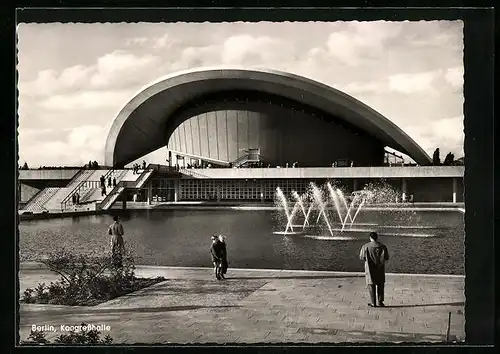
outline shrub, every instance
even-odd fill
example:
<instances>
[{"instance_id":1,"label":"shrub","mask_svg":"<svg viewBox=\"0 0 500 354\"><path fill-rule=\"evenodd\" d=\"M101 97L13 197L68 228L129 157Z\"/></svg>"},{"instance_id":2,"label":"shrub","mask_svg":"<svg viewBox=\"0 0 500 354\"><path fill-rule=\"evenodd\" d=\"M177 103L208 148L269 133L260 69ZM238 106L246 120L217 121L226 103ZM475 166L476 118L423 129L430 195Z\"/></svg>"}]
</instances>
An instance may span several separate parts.
<instances>
[{"instance_id":1,"label":"shrub","mask_svg":"<svg viewBox=\"0 0 500 354\"><path fill-rule=\"evenodd\" d=\"M151 279L139 279L135 277L135 268L133 255L129 248L125 247L123 258L123 267L118 269L113 266L110 255L78 254L65 249L57 250L42 261L50 270L60 275L60 280L47 286L43 283L38 285L36 289L28 289L24 291L22 301L26 303L58 304L63 305L94 305L142 288L149 286L163 280L163 278Z\"/></svg>"},{"instance_id":2,"label":"shrub","mask_svg":"<svg viewBox=\"0 0 500 354\"><path fill-rule=\"evenodd\" d=\"M50 342L45 338L45 332L41 331L37 331L31 330L30 334L27 339L27 341L21 341L21 344L46 344Z\"/></svg>"},{"instance_id":3,"label":"shrub","mask_svg":"<svg viewBox=\"0 0 500 354\"><path fill-rule=\"evenodd\" d=\"M25 303L34 303L36 299L37 298L33 296L34 290L31 288L27 288L23 293L23 299Z\"/></svg>"}]
</instances>

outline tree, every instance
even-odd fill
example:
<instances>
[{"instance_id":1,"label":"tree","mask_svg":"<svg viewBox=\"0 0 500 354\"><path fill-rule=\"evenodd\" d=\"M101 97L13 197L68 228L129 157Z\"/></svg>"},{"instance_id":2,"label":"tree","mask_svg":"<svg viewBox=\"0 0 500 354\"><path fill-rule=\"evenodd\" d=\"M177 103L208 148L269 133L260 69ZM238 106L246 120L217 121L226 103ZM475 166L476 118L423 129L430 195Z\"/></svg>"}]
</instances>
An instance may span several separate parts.
<instances>
[{"instance_id":1,"label":"tree","mask_svg":"<svg viewBox=\"0 0 500 354\"><path fill-rule=\"evenodd\" d=\"M24 170L28 170L29 168L27 162L25 162L22 167L21 169Z\"/></svg>"},{"instance_id":2,"label":"tree","mask_svg":"<svg viewBox=\"0 0 500 354\"><path fill-rule=\"evenodd\" d=\"M437 147L433 154L433 158L432 159L433 165L441 165L440 156L440 151Z\"/></svg>"},{"instance_id":3,"label":"tree","mask_svg":"<svg viewBox=\"0 0 500 354\"><path fill-rule=\"evenodd\" d=\"M454 154L450 152L446 155L446 156L444 160L443 165L447 165L448 166L453 165L454 161Z\"/></svg>"},{"instance_id":4,"label":"tree","mask_svg":"<svg viewBox=\"0 0 500 354\"><path fill-rule=\"evenodd\" d=\"M461 158L456 159L453 164L457 166L464 165L464 157L459 157Z\"/></svg>"}]
</instances>

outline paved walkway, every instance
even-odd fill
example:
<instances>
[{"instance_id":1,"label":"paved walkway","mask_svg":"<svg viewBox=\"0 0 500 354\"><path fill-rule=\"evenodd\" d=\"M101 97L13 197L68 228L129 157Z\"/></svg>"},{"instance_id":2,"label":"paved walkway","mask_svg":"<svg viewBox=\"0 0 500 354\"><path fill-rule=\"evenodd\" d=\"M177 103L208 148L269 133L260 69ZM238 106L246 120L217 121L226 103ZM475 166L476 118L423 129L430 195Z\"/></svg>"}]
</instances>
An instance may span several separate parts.
<instances>
[{"instance_id":1,"label":"paved walkway","mask_svg":"<svg viewBox=\"0 0 500 354\"><path fill-rule=\"evenodd\" d=\"M213 281L211 269L205 268L150 267L142 266L137 268L137 275L146 277L162 275L168 280L132 294L92 307L76 307L20 304L20 338L24 340L29 334L32 325L54 325L57 332L47 334L48 339L58 336L61 325L76 325L82 323L110 325L109 333L116 343L270 343L401 342L439 342L445 340L448 326L448 317L451 312L450 335L457 340L465 340L464 325L464 277L448 276L387 275L386 308L367 308L368 299L363 276L357 273L230 269L227 281ZM20 281L21 291L42 281L49 283L58 277L36 266L26 264L21 266Z\"/></svg>"}]
</instances>

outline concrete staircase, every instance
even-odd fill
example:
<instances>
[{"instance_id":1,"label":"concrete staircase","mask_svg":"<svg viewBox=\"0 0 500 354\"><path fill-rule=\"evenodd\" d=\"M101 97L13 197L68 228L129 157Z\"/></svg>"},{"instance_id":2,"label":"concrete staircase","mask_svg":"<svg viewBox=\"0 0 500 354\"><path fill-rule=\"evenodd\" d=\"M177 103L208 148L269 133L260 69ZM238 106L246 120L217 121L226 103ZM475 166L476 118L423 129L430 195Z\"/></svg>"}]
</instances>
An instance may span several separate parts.
<instances>
[{"instance_id":1,"label":"concrete staircase","mask_svg":"<svg viewBox=\"0 0 500 354\"><path fill-rule=\"evenodd\" d=\"M110 195L118 190L118 186L123 179L131 181L134 181L142 175L134 174L132 170L100 170L89 176L88 180L80 183L82 184L73 190L70 195L77 192L80 194L80 205L73 205L71 201L68 201L64 206L64 211L93 210L97 209L97 205L106 199ZM100 178L103 174L106 178L107 195L101 195ZM117 187L108 187L108 178L115 179L117 184Z\"/></svg>"},{"instance_id":2,"label":"concrete staircase","mask_svg":"<svg viewBox=\"0 0 500 354\"><path fill-rule=\"evenodd\" d=\"M116 201L126 187L138 188L142 188L154 172L153 170L143 170L142 173L136 174L131 170L122 170L101 169L97 170L81 170L70 182L66 187L58 188L45 188L27 204L24 210L35 213L44 212L53 212L88 210L96 210L100 203L107 209ZM107 196L101 196L100 179L101 175L106 177L106 187L108 184L108 177L112 179L115 178L117 184L115 188L107 187ZM76 193L80 195L80 205L73 205L71 196Z\"/></svg>"},{"instance_id":3,"label":"concrete staircase","mask_svg":"<svg viewBox=\"0 0 500 354\"><path fill-rule=\"evenodd\" d=\"M136 181L136 185L133 187L138 188L142 188L144 185L149 179L153 173L155 171L151 170L145 170L139 177Z\"/></svg>"},{"instance_id":4,"label":"concrete staircase","mask_svg":"<svg viewBox=\"0 0 500 354\"><path fill-rule=\"evenodd\" d=\"M110 194L108 196L105 200L103 200L100 206L101 211L102 210L106 210L110 209L113 204L114 204L121 194L125 189L125 187L121 186L119 186L116 191L114 191Z\"/></svg>"},{"instance_id":5,"label":"concrete staircase","mask_svg":"<svg viewBox=\"0 0 500 354\"><path fill-rule=\"evenodd\" d=\"M109 210L119 197L124 190L128 187L135 188L142 188L147 182L154 172L153 170L143 170L142 174L134 174L133 171L127 171L122 177L120 181L117 185L101 202L99 208L102 210Z\"/></svg>"},{"instance_id":6,"label":"concrete staircase","mask_svg":"<svg viewBox=\"0 0 500 354\"><path fill-rule=\"evenodd\" d=\"M45 188L39 193L27 204L23 210L23 211L27 212L26 211L34 213L38 213L42 212L46 210L44 206L49 199L53 197L60 188L54 187L48 187L50 188Z\"/></svg>"},{"instance_id":7,"label":"concrete staircase","mask_svg":"<svg viewBox=\"0 0 500 354\"><path fill-rule=\"evenodd\" d=\"M92 188L87 190L85 194L80 198L80 204L84 204L93 202L97 201L101 198L103 198L103 196L101 196L102 190L101 192L101 188Z\"/></svg>"},{"instance_id":8,"label":"concrete staircase","mask_svg":"<svg viewBox=\"0 0 500 354\"><path fill-rule=\"evenodd\" d=\"M80 183L76 184L71 188L63 199L59 201L60 205L59 208L64 211L64 210L73 209L78 207L78 205L74 205L72 201L72 196L78 193L80 197L80 204L84 202L84 200L88 200L89 195L96 189L100 189L100 179L103 175L106 179L112 174L113 170L109 169L100 169L98 170L94 170L88 175L86 179L80 181Z\"/></svg>"},{"instance_id":9,"label":"concrete staircase","mask_svg":"<svg viewBox=\"0 0 500 354\"><path fill-rule=\"evenodd\" d=\"M81 182L88 179L89 177L95 173L95 170L81 170L66 186L66 188L70 188L74 187L80 183Z\"/></svg>"},{"instance_id":10,"label":"concrete staircase","mask_svg":"<svg viewBox=\"0 0 500 354\"><path fill-rule=\"evenodd\" d=\"M49 212L59 212L63 211L69 207L73 207L70 199L71 195L78 191L80 196L90 188L91 182L94 184L98 183L100 176L105 175L111 170L108 169L101 169L97 170L84 170L84 172L80 173L76 176L77 181L72 181L65 187L60 189L55 193L53 197L48 200L45 207ZM70 201L66 205L62 205L62 201ZM89 188L82 188L88 185L89 185Z\"/></svg>"}]
</instances>

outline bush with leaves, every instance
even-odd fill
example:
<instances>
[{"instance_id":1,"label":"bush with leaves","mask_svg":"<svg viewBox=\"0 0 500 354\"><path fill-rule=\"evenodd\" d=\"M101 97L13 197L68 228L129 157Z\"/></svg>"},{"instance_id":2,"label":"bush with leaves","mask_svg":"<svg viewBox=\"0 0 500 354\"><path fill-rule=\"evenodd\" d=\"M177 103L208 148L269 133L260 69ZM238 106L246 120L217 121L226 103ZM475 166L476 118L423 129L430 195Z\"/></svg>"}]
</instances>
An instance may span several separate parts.
<instances>
[{"instance_id":1,"label":"bush with leaves","mask_svg":"<svg viewBox=\"0 0 500 354\"><path fill-rule=\"evenodd\" d=\"M60 249L40 261L51 271L61 275L60 280L47 286L43 283L38 285L37 289L28 289L24 291L22 301L26 303L34 303L68 305L94 305L151 285L163 280L161 277L154 279L141 279L135 277L134 256L126 246L123 256L122 267L118 269L112 264L111 255L80 254L72 252L66 249Z\"/></svg>"},{"instance_id":2,"label":"bush with leaves","mask_svg":"<svg viewBox=\"0 0 500 354\"><path fill-rule=\"evenodd\" d=\"M113 340L112 340L111 336L107 335L103 338L101 338L101 332L95 329L88 329L86 322L81 324L82 329L78 331L73 330L68 332L67 334L62 334L55 338L54 344L79 345L94 345L111 344ZM51 344L49 340L47 340L45 332L41 331L32 330L26 341L21 341L21 344L29 345L32 344Z\"/></svg>"},{"instance_id":3,"label":"bush with leaves","mask_svg":"<svg viewBox=\"0 0 500 354\"><path fill-rule=\"evenodd\" d=\"M21 344L46 344L51 343L46 339L46 335L44 331L31 330L30 334L27 339L26 341L21 341Z\"/></svg>"}]
</instances>

